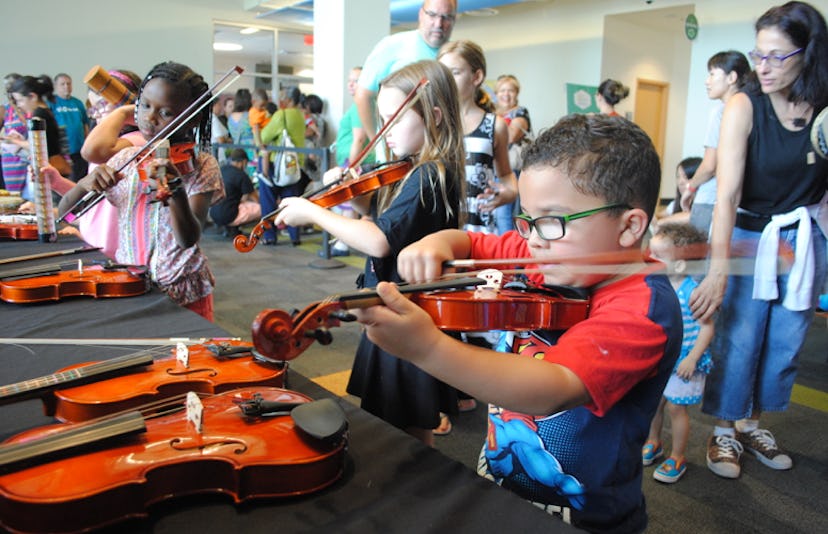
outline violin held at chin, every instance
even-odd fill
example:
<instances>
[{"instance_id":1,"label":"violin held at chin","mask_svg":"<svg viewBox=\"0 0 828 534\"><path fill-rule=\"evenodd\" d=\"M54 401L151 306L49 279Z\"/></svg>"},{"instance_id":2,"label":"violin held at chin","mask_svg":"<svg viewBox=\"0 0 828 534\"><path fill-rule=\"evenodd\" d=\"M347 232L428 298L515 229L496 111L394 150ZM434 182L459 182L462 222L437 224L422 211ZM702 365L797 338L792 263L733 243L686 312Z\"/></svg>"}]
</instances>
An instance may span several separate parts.
<instances>
[{"instance_id":1,"label":"violin held at chin","mask_svg":"<svg viewBox=\"0 0 828 534\"><path fill-rule=\"evenodd\" d=\"M381 165L376 169L361 175L355 179L331 183L316 190L307 193L301 196L323 208L328 208L336 206L352 199L375 191L387 185L400 181L410 172L412 165L409 160L402 160ZM272 221L280 213L281 207L262 217L260 221L251 232L250 236L239 235L235 237L233 243L236 250L243 253L250 252L256 245L265 231L272 226ZM344 174L343 178L349 175Z\"/></svg>"}]
</instances>

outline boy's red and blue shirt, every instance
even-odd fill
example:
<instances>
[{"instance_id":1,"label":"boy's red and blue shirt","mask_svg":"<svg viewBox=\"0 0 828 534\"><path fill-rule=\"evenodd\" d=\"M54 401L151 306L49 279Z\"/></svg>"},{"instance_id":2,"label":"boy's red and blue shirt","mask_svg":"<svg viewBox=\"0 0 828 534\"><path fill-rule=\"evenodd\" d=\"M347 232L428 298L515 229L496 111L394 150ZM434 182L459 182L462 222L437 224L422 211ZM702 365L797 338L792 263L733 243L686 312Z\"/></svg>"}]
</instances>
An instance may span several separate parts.
<instances>
[{"instance_id":1,"label":"boy's red and blue shirt","mask_svg":"<svg viewBox=\"0 0 828 534\"><path fill-rule=\"evenodd\" d=\"M590 393L591 401L583 406L544 416L534 416L513 412L499 406L490 406L487 441L482 454L481 473L501 485L563 517L581 528L594 531L636 532L646 528L646 511L641 487L642 467L640 452L648 434L650 423L681 348L682 320L679 302L666 276L647 270L591 291L589 317L564 331L505 332L497 347L507 357L529 357L564 366L577 375ZM512 231L500 237L471 233L471 258L518 258L530 256L526 241Z\"/></svg>"}]
</instances>

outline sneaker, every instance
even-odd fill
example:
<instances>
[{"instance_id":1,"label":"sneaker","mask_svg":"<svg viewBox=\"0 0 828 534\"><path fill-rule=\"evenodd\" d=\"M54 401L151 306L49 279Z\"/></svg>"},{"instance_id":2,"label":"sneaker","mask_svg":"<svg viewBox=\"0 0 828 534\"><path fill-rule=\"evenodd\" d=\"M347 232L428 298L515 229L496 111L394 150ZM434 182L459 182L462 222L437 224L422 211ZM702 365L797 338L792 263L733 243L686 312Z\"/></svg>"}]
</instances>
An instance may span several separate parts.
<instances>
[{"instance_id":1,"label":"sneaker","mask_svg":"<svg viewBox=\"0 0 828 534\"><path fill-rule=\"evenodd\" d=\"M683 459L678 461L671 457L658 466L654 472L653 477L655 480L666 483L675 483L681 478L686 471L686 463Z\"/></svg>"},{"instance_id":2,"label":"sneaker","mask_svg":"<svg viewBox=\"0 0 828 534\"><path fill-rule=\"evenodd\" d=\"M792 460L789 455L779 449L771 432L765 429L757 429L748 433L736 432L736 439L743 445L745 449L751 452L765 465L773 469L782 470L792 469Z\"/></svg>"},{"instance_id":3,"label":"sneaker","mask_svg":"<svg viewBox=\"0 0 828 534\"><path fill-rule=\"evenodd\" d=\"M644 466L650 466L654 461L663 456L663 452L661 443L647 442L642 448L642 462Z\"/></svg>"},{"instance_id":4,"label":"sneaker","mask_svg":"<svg viewBox=\"0 0 828 534\"><path fill-rule=\"evenodd\" d=\"M708 442L707 455L707 464L710 470L719 476L726 478L738 478L740 474L740 469L739 458L744 449L741 443L734 437L726 435L711 436Z\"/></svg>"}]
</instances>

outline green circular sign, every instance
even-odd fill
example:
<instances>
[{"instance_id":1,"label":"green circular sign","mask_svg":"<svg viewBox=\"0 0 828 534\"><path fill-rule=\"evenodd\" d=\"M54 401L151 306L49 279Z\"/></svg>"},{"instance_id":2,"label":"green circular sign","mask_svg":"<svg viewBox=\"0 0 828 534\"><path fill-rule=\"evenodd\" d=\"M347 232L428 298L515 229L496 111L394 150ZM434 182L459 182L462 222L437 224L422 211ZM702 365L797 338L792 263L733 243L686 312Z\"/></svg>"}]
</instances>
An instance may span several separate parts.
<instances>
[{"instance_id":1,"label":"green circular sign","mask_svg":"<svg viewBox=\"0 0 828 534\"><path fill-rule=\"evenodd\" d=\"M685 32L686 36L689 40L693 40L697 37L699 28L698 21L695 15L691 13L686 17L685 24Z\"/></svg>"}]
</instances>

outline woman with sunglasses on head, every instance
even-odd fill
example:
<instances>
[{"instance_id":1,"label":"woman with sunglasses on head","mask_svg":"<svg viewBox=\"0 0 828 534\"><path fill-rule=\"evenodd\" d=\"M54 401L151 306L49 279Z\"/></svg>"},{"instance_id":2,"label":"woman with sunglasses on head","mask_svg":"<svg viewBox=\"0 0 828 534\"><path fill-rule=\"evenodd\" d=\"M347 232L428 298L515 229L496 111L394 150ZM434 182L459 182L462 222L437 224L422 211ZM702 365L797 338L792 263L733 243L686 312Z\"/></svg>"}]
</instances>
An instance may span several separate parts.
<instances>
[{"instance_id":1,"label":"woman with sunglasses on head","mask_svg":"<svg viewBox=\"0 0 828 534\"><path fill-rule=\"evenodd\" d=\"M729 98L723 115L718 153L717 177L719 181L711 237L711 265L705 278L690 298L695 316L706 320L719 310L715 325L716 335L712 344L713 368L707 383L702 410L718 419L708 443L707 460L709 468L720 477L737 478L740 473L739 457L745 449L753 453L765 466L782 470L792 468L792 459L778 447L772 433L759 427L761 412L786 410L796 375L798 354L812 320L816 298L826 274L826 229L815 222L817 207L826 194L828 161L816 156L809 139L813 120L828 103L828 32L823 16L808 3L791 2L770 9L757 20L755 48L749 55L755 67L743 92ZM729 258L737 253L756 257L754 275L728 276ZM776 267L780 251L793 248L795 257L790 273L777 276Z\"/></svg>"}]
</instances>

